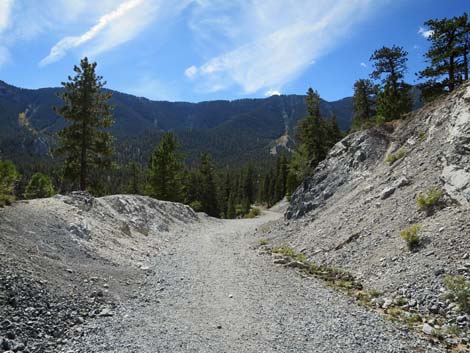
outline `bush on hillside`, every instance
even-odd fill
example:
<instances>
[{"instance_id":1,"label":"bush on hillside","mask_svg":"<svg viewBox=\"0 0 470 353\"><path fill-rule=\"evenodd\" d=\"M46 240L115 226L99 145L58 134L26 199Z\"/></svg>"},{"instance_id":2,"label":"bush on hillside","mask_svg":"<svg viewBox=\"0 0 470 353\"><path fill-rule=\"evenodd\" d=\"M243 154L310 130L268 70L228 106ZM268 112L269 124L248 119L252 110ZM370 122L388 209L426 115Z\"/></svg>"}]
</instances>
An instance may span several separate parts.
<instances>
[{"instance_id":1,"label":"bush on hillside","mask_svg":"<svg viewBox=\"0 0 470 353\"><path fill-rule=\"evenodd\" d=\"M53 196L55 193L53 185L51 179L46 175L38 172L33 175L30 180L27 186L24 195L25 199L46 198Z\"/></svg>"},{"instance_id":2,"label":"bush on hillside","mask_svg":"<svg viewBox=\"0 0 470 353\"><path fill-rule=\"evenodd\" d=\"M414 224L409 227L402 230L400 233L401 238L405 240L407 244L409 250L415 250L419 245L421 241L421 239L418 233L421 229L421 225L417 224Z\"/></svg>"}]
</instances>

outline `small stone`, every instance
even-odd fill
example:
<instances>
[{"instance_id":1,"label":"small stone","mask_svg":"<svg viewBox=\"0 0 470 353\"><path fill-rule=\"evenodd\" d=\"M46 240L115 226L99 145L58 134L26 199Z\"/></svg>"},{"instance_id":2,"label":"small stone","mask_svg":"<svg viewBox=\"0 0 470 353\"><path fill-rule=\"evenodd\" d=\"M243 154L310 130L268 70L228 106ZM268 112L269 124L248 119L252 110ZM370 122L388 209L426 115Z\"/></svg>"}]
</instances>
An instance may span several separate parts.
<instances>
[{"instance_id":1,"label":"small stone","mask_svg":"<svg viewBox=\"0 0 470 353\"><path fill-rule=\"evenodd\" d=\"M417 305L417 301L413 299L411 299L408 303L409 306L412 307L416 306Z\"/></svg>"},{"instance_id":2,"label":"small stone","mask_svg":"<svg viewBox=\"0 0 470 353\"><path fill-rule=\"evenodd\" d=\"M462 316L458 316L456 319L457 322L459 323L463 323L467 321L468 319L466 315L460 315Z\"/></svg>"},{"instance_id":3,"label":"small stone","mask_svg":"<svg viewBox=\"0 0 470 353\"><path fill-rule=\"evenodd\" d=\"M387 298L385 298L384 301L383 305L382 303L382 308L385 309L389 308L393 303L393 301L391 299Z\"/></svg>"},{"instance_id":4,"label":"small stone","mask_svg":"<svg viewBox=\"0 0 470 353\"><path fill-rule=\"evenodd\" d=\"M98 315L100 317L109 317L114 316L114 313L108 308L106 308L102 310Z\"/></svg>"},{"instance_id":5,"label":"small stone","mask_svg":"<svg viewBox=\"0 0 470 353\"><path fill-rule=\"evenodd\" d=\"M228 297L230 298L233 298L233 295L231 294L230 293Z\"/></svg>"},{"instance_id":6,"label":"small stone","mask_svg":"<svg viewBox=\"0 0 470 353\"><path fill-rule=\"evenodd\" d=\"M464 259L468 259L470 257L469 253L465 253L462 258Z\"/></svg>"},{"instance_id":7,"label":"small stone","mask_svg":"<svg viewBox=\"0 0 470 353\"><path fill-rule=\"evenodd\" d=\"M221 326L220 324L216 326L218 330L219 329L222 329L222 324Z\"/></svg>"},{"instance_id":8,"label":"small stone","mask_svg":"<svg viewBox=\"0 0 470 353\"><path fill-rule=\"evenodd\" d=\"M65 271L69 273L73 273L75 271L71 270L73 269L67 268Z\"/></svg>"},{"instance_id":9,"label":"small stone","mask_svg":"<svg viewBox=\"0 0 470 353\"><path fill-rule=\"evenodd\" d=\"M392 195L395 191L395 187L388 187L384 189L381 194L380 197L382 200L386 199Z\"/></svg>"},{"instance_id":10,"label":"small stone","mask_svg":"<svg viewBox=\"0 0 470 353\"><path fill-rule=\"evenodd\" d=\"M422 330L425 334L430 335L432 335L433 331L433 327L431 326L427 323L423 324Z\"/></svg>"}]
</instances>

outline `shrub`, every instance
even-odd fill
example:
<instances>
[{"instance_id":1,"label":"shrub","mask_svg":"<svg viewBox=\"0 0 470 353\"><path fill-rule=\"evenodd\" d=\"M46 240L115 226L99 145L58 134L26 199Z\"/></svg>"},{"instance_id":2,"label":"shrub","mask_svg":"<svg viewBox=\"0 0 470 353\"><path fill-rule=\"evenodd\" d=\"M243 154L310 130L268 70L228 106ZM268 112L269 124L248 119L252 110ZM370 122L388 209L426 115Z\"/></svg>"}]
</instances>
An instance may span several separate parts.
<instances>
[{"instance_id":1,"label":"shrub","mask_svg":"<svg viewBox=\"0 0 470 353\"><path fill-rule=\"evenodd\" d=\"M448 276L444 278L444 283L448 290L448 294L449 298L457 303L462 311L466 312L470 312L470 280L468 280L463 276Z\"/></svg>"},{"instance_id":2,"label":"shrub","mask_svg":"<svg viewBox=\"0 0 470 353\"><path fill-rule=\"evenodd\" d=\"M432 188L431 188L425 193L427 194L419 193L417 197L417 202L418 208L419 210L428 211L440 203L443 195L443 191L440 189L436 187Z\"/></svg>"},{"instance_id":3,"label":"shrub","mask_svg":"<svg viewBox=\"0 0 470 353\"><path fill-rule=\"evenodd\" d=\"M389 154L384 161L390 165L391 165L397 161L398 160L404 157L407 153L406 149L402 148L400 148L397 152Z\"/></svg>"},{"instance_id":4,"label":"shrub","mask_svg":"<svg viewBox=\"0 0 470 353\"><path fill-rule=\"evenodd\" d=\"M258 244L261 246L266 245L268 244L268 240L264 238L260 238Z\"/></svg>"},{"instance_id":5,"label":"shrub","mask_svg":"<svg viewBox=\"0 0 470 353\"><path fill-rule=\"evenodd\" d=\"M252 208L249 213L244 216L244 218L254 218L259 215L261 214L261 213L260 209L255 207L256 208Z\"/></svg>"},{"instance_id":6,"label":"shrub","mask_svg":"<svg viewBox=\"0 0 470 353\"><path fill-rule=\"evenodd\" d=\"M17 171L14 165L11 161L0 161L0 207L11 204L14 200L14 190L15 184L19 179L20 176Z\"/></svg>"},{"instance_id":7,"label":"shrub","mask_svg":"<svg viewBox=\"0 0 470 353\"><path fill-rule=\"evenodd\" d=\"M421 239L418 233L421 229L421 225L417 224L414 224L407 228L402 230L400 233L400 237L405 240L409 249L409 250L413 250L417 248L420 243Z\"/></svg>"},{"instance_id":8,"label":"shrub","mask_svg":"<svg viewBox=\"0 0 470 353\"><path fill-rule=\"evenodd\" d=\"M54 190L51 179L47 175L40 173L35 173L31 178L27 186L24 195L25 199L44 198L50 197L54 195Z\"/></svg>"},{"instance_id":9,"label":"shrub","mask_svg":"<svg viewBox=\"0 0 470 353\"><path fill-rule=\"evenodd\" d=\"M202 212L203 208L201 202L196 200L197 201L192 201L189 206L196 212Z\"/></svg>"},{"instance_id":10,"label":"shrub","mask_svg":"<svg viewBox=\"0 0 470 353\"><path fill-rule=\"evenodd\" d=\"M294 249L284 245L281 246L273 247L272 250L273 253L279 253L286 256L295 257L296 254Z\"/></svg>"}]
</instances>

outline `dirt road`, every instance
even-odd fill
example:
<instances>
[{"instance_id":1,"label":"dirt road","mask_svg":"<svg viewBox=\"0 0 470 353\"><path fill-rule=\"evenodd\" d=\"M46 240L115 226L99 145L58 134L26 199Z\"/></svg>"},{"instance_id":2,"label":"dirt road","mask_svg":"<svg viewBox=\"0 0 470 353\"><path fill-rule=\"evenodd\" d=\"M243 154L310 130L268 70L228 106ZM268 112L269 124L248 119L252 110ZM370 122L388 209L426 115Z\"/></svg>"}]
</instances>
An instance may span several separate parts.
<instances>
[{"instance_id":1,"label":"dirt road","mask_svg":"<svg viewBox=\"0 0 470 353\"><path fill-rule=\"evenodd\" d=\"M290 352L440 352L412 334L401 329L377 315L355 304L353 300L324 286L321 282L308 278L302 278L296 271L274 265L269 256L259 255L254 248L258 240L253 235L256 228L282 215L266 211L262 217L251 220L228 220L224 221L206 220L196 226L194 231L174 239L154 260L153 270L138 297L121 305L112 317L100 317L87 325L83 338L64 352Z\"/></svg>"}]
</instances>

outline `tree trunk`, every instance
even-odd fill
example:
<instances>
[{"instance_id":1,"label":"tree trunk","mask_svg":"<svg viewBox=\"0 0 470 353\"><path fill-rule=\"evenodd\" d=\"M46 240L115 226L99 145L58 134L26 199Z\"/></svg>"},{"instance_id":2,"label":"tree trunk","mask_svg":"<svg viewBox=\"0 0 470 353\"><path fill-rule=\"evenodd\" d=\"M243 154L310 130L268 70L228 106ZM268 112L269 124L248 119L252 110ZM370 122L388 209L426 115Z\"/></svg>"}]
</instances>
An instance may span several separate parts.
<instances>
[{"instance_id":1,"label":"tree trunk","mask_svg":"<svg viewBox=\"0 0 470 353\"><path fill-rule=\"evenodd\" d=\"M86 144L87 136L87 129L86 125L83 126L82 137L81 151L80 162L80 189L81 191L85 191L87 186L87 160L86 156L87 152Z\"/></svg>"},{"instance_id":2,"label":"tree trunk","mask_svg":"<svg viewBox=\"0 0 470 353\"><path fill-rule=\"evenodd\" d=\"M455 77L455 71L454 56L452 55L450 56L449 69L449 73L448 71L449 78L449 82L448 87L450 92L452 92L454 90L455 86L455 81L454 83Z\"/></svg>"}]
</instances>

